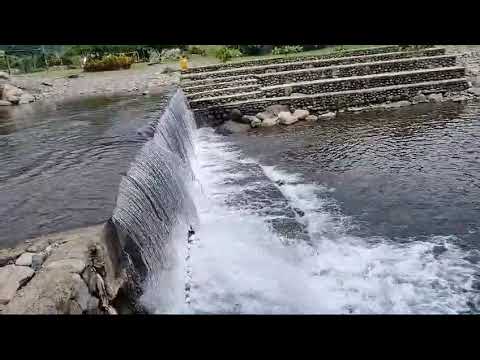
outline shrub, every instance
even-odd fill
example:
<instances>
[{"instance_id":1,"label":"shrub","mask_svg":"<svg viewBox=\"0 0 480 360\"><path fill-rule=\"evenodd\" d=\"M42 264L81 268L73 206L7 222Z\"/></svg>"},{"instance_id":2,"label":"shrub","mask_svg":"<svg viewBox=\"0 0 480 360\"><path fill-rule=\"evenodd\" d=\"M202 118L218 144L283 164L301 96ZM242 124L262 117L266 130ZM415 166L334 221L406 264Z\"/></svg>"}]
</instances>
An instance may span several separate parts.
<instances>
[{"instance_id":1,"label":"shrub","mask_svg":"<svg viewBox=\"0 0 480 360\"><path fill-rule=\"evenodd\" d=\"M166 61L179 60L181 55L182 55L182 50L178 48L174 48L172 49L165 49L160 53L160 57L162 62Z\"/></svg>"},{"instance_id":2,"label":"shrub","mask_svg":"<svg viewBox=\"0 0 480 360\"><path fill-rule=\"evenodd\" d=\"M133 58L121 55L120 56L114 55L108 55L101 59L88 59L84 67L84 71L89 72L102 71L106 71L124 69L129 69L133 63Z\"/></svg>"},{"instance_id":3,"label":"shrub","mask_svg":"<svg viewBox=\"0 0 480 360\"><path fill-rule=\"evenodd\" d=\"M302 46L294 45L284 45L286 46L276 47L272 50L272 54L277 55L285 54L296 53L300 52L303 50Z\"/></svg>"},{"instance_id":4,"label":"shrub","mask_svg":"<svg viewBox=\"0 0 480 360\"><path fill-rule=\"evenodd\" d=\"M223 62L228 62L231 58L238 57L242 56L242 53L239 49L226 47L222 47L217 50L215 56Z\"/></svg>"},{"instance_id":5,"label":"shrub","mask_svg":"<svg viewBox=\"0 0 480 360\"><path fill-rule=\"evenodd\" d=\"M201 48L197 46L191 46L189 49L190 54L195 54L197 55L206 56L206 50Z\"/></svg>"}]
</instances>

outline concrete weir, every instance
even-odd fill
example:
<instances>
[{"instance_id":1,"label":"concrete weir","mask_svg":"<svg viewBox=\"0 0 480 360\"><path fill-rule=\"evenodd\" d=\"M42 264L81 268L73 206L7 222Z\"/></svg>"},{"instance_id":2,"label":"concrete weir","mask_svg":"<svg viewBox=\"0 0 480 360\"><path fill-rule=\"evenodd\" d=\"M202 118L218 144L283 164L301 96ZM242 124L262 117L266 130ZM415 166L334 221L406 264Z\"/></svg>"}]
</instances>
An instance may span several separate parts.
<instances>
[{"instance_id":1,"label":"concrete weir","mask_svg":"<svg viewBox=\"0 0 480 360\"><path fill-rule=\"evenodd\" d=\"M269 106L277 104L287 105L292 109L306 109L313 113L394 101L411 100L419 94L446 94L464 91L470 87L465 77L465 68L457 65L457 55L445 55L445 48L427 48L411 51L405 51L395 46L385 46L376 48L360 49L348 52L317 56L270 58L229 64L206 66L190 69L182 74L182 87L200 126L216 125L229 118L231 110L238 109L245 115L254 115Z\"/></svg>"}]
</instances>

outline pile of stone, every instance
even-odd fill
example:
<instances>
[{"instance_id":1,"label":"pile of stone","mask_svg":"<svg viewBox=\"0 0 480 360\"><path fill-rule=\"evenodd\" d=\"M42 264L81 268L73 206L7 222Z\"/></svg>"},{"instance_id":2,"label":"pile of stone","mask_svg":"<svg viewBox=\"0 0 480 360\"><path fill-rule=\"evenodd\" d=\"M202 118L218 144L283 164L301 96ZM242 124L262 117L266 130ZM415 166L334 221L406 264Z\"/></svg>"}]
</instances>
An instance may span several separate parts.
<instances>
[{"instance_id":1,"label":"pile of stone","mask_svg":"<svg viewBox=\"0 0 480 360\"><path fill-rule=\"evenodd\" d=\"M30 103L35 101L35 97L32 95L17 87L6 82L9 80L9 76L4 72L0 72L0 106L5 106L25 104Z\"/></svg>"},{"instance_id":2,"label":"pile of stone","mask_svg":"<svg viewBox=\"0 0 480 360\"><path fill-rule=\"evenodd\" d=\"M301 109L297 109L292 113L289 106L285 105L270 105L262 112L258 113L254 116L250 115L243 115L240 110L236 109L232 110L230 114L230 119L225 122L217 128L216 132L225 135L229 135L235 133L239 133L247 131L252 128L261 128L270 127L278 125L291 125L301 121L316 121L322 119L332 118L336 116L336 112L323 112L316 115L312 114L307 110Z\"/></svg>"},{"instance_id":3,"label":"pile of stone","mask_svg":"<svg viewBox=\"0 0 480 360\"><path fill-rule=\"evenodd\" d=\"M117 314L112 304L123 282L118 275L118 270L108 256L106 244L102 240L103 226L96 226L78 230L42 237L13 249L6 249L0 250L0 314Z\"/></svg>"}]
</instances>

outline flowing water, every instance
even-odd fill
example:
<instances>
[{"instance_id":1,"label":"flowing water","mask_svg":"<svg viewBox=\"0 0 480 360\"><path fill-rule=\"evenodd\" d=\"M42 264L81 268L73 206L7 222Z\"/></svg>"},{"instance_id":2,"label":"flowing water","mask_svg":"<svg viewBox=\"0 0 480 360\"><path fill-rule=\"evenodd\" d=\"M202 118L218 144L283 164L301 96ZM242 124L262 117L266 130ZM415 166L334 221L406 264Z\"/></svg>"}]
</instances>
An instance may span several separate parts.
<instances>
[{"instance_id":1,"label":"flowing water","mask_svg":"<svg viewBox=\"0 0 480 360\"><path fill-rule=\"evenodd\" d=\"M59 223L67 227L112 216L113 222L127 234L140 255L145 279L141 302L153 313L263 313L478 313L480 282L480 250L478 241L480 201L480 146L476 138L480 135L480 104L425 104L404 109L356 114L342 114L333 120L267 129L243 135L224 137L207 128L197 129L182 93L177 92L164 110L160 99L118 100L89 109L81 103L65 110L73 119L60 111L35 114L36 118L54 117L61 121L50 120L4 131L0 137L2 167L0 193L2 203L1 244L12 243L31 235L59 229ZM82 119L89 122L80 131L74 127ZM191 225L196 234L187 242L187 233Z\"/></svg>"}]
</instances>

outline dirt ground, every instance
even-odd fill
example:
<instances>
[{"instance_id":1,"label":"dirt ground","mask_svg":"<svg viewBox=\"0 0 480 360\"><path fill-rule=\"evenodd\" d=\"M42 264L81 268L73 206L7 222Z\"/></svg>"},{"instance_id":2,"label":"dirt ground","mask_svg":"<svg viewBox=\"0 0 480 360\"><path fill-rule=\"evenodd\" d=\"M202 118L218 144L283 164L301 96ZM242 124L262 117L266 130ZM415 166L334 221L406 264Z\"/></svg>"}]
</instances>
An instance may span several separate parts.
<instances>
[{"instance_id":1,"label":"dirt ground","mask_svg":"<svg viewBox=\"0 0 480 360\"><path fill-rule=\"evenodd\" d=\"M71 70L61 70L23 75L15 75L11 77L10 83L25 90L35 96L36 100L42 100L46 99L53 100L69 99L81 96L87 96L105 94L123 94L127 93L136 94L141 94L145 92L154 93L166 86L178 83L180 76L179 71L164 73L166 68L177 70L175 66L158 64L150 66L143 64L135 64L135 66L128 70L109 71L103 72L87 73L83 72L79 69ZM79 77L70 78L71 75Z\"/></svg>"}]
</instances>

